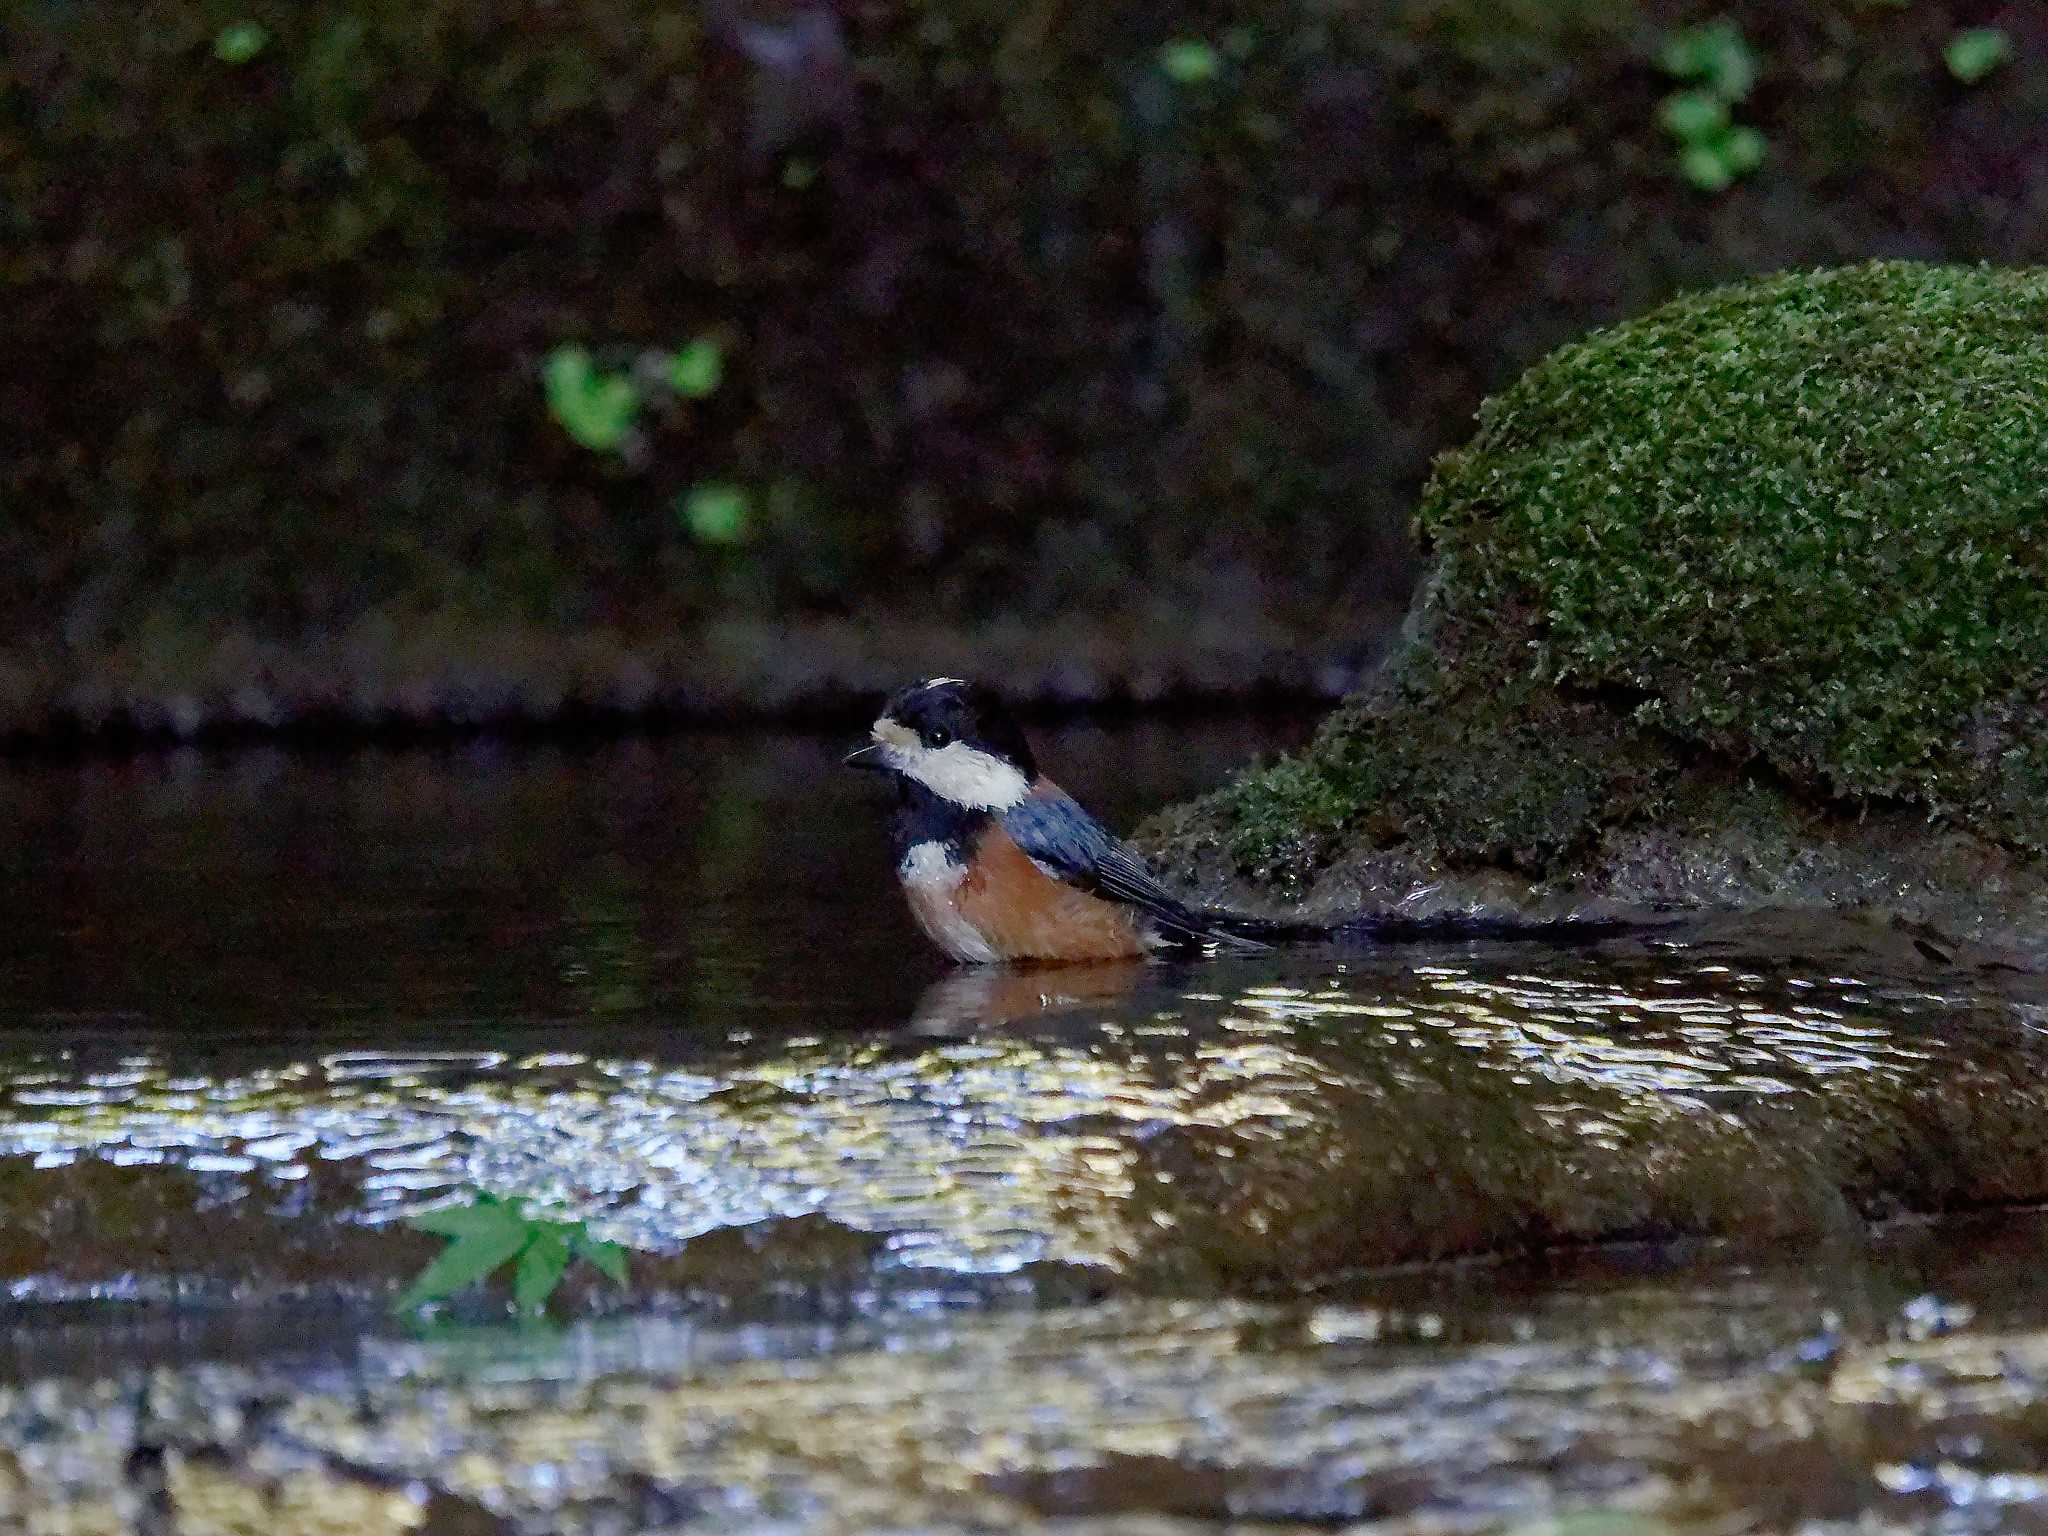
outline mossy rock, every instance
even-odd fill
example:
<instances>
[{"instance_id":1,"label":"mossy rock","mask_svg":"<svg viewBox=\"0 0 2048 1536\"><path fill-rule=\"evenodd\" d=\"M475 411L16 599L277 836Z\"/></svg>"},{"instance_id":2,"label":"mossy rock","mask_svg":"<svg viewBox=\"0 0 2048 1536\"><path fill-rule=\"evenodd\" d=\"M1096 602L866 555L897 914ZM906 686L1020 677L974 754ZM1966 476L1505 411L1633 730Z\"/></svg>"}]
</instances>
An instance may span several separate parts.
<instances>
[{"instance_id":1,"label":"mossy rock","mask_svg":"<svg viewBox=\"0 0 2048 1536\"><path fill-rule=\"evenodd\" d=\"M1548 877L1581 868L1617 827L1686 825L1696 835L1767 789L1777 841L1872 817L1975 838L2024 857L2048 848L2048 272L1881 263L1771 279L1690 297L1555 353L1483 409L1476 437L1440 462L1418 520L1440 563L1385 674L1330 721L1304 755L1240 779L1176 826L1225 850L1235 871L1293 894L1330 858L1393 846L1432 869L1493 865Z\"/></svg>"},{"instance_id":2,"label":"mossy rock","mask_svg":"<svg viewBox=\"0 0 2048 1536\"><path fill-rule=\"evenodd\" d=\"M1420 526L1457 573L1444 590L1462 614L1518 614L1538 673L1567 686L1623 688L1640 697L1637 717L1724 752L1755 756L1819 793L1909 797L2035 839L2047 765L2038 736L2048 689L2048 274L1891 263L1781 278L1688 299L1554 355L1484 409L1474 442L1444 459L1425 496Z\"/></svg>"}]
</instances>

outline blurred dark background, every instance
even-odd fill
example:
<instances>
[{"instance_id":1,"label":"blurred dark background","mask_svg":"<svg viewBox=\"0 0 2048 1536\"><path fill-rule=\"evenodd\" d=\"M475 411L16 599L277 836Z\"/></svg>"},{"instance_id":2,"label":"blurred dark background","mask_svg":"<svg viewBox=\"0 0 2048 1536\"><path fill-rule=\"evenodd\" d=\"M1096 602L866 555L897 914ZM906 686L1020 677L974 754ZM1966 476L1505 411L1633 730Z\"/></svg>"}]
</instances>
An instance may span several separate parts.
<instances>
[{"instance_id":1,"label":"blurred dark background","mask_svg":"<svg viewBox=\"0 0 2048 1536\"><path fill-rule=\"evenodd\" d=\"M568 704L818 702L934 651L996 658L1017 689L1340 688L1402 608L1418 569L1407 517L1433 454L1461 440L1480 398L1559 343L1687 289L1773 269L1885 255L2027 263L2048 257L2048 5L1800 0L1722 7L1609 0L1364 0L1277 4L1044 0L730 0L698 5L623 0L13 0L0 45L0 725L284 721L305 708L540 713Z\"/></svg>"}]
</instances>

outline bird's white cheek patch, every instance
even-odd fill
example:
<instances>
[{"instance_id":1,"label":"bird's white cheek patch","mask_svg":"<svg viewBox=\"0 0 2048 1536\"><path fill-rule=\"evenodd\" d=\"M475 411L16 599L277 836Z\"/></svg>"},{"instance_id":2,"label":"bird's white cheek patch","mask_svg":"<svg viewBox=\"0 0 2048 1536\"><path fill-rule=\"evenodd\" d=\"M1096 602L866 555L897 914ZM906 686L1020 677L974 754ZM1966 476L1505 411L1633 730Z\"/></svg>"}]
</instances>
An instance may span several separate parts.
<instances>
[{"instance_id":1,"label":"bird's white cheek patch","mask_svg":"<svg viewBox=\"0 0 2048 1536\"><path fill-rule=\"evenodd\" d=\"M1014 764L958 740L936 750L925 745L915 732L885 714L871 726L871 739L882 748L889 765L950 803L972 810L1004 811L1013 808L1029 795L1030 782Z\"/></svg>"},{"instance_id":2,"label":"bird's white cheek patch","mask_svg":"<svg viewBox=\"0 0 2048 1536\"><path fill-rule=\"evenodd\" d=\"M953 900L967 872L943 842L929 841L910 846L900 862L898 872L911 909L922 931L951 958L967 963L990 963L999 958L991 945L959 911Z\"/></svg>"},{"instance_id":3,"label":"bird's white cheek patch","mask_svg":"<svg viewBox=\"0 0 2048 1536\"><path fill-rule=\"evenodd\" d=\"M1000 758L962 742L954 742L939 750L921 748L907 757L902 770L941 798L964 808L1002 812L1013 808L1028 796L1031 784L1018 768Z\"/></svg>"}]
</instances>

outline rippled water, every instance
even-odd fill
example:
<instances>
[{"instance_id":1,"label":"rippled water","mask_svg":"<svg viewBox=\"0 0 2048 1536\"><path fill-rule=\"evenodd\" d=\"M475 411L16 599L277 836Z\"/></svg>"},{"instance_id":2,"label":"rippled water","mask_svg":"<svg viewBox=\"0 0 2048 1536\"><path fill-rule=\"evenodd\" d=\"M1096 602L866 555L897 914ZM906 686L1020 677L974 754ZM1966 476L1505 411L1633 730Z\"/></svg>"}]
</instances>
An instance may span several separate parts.
<instances>
[{"instance_id":1,"label":"rippled water","mask_svg":"<svg viewBox=\"0 0 2048 1536\"><path fill-rule=\"evenodd\" d=\"M884 1263L996 1274L1042 1260L1122 1268L1157 1238L1158 1191L1139 1198L1150 1143L1171 1129L1260 1146L1312 1131L1357 1099L1453 1087L1474 1067L1525 1090L1528 1113L1590 1148L1615 1151L1634 1127L1790 1095L1820 1101L1840 1074L1903 1092L1934 1070L1948 1080L1970 1055L2022 1048L1992 999L1797 974L1770 979L1692 956L1671 952L1632 960L1546 955L1552 974L1486 970L1475 960L1420 965L1308 956L1177 969L959 977L935 983L904 1025L878 1033L735 1035L676 1060L661 1041L644 1054L526 1049L356 1049L214 1056L201 1068L168 1043L101 1052L90 1044L17 1045L0 1088L0 1151L48 1171L84 1159L289 1185L324 1167L346 1169L355 1193L342 1214L369 1223L398 1220L482 1187L596 1219L607 1236L657 1252L718 1229L811 1214L884 1239ZM1374 1126L1345 1127L1370 1150Z\"/></svg>"},{"instance_id":2,"label":"rippled water","mask_svg":"<svg viewBox=\"0 0 2048 1536\"><path fill-rule=\"evenodd\" d=\"M1854 1518L1974 1530L2042 1528L2048 1438L2035 1371L2048 1369L2048 1245L2030 1216L1925 1228L1912 1213L2023 1207L2048 1195L2048 1011L2035 979L1923 952L1885 923L1703 922L1582 947L1456 946L1025 973L947 972L924 953L889 886L878 818L828 740L691 736L568 752L489 749L313 760L266 753L15 769L0 777L0 902L0 1316L0 1380L52 1379L0 1400L0 1530L32 1508L83 1507L151 1435L235 1487L120 1495L200 1503L300 1475L363 1505L358 1528L536 1529L1002 1529L1053 1516L1136 1530L1241 1520L1480 1531L1575 1508L1731 1531ZM483 1188L576 1214L636 1251L635 1301L575 1290L571 1310L616 1313L562 1335L469 1334L405 1343L377 1309L432 1249L402 1218ZM1212 781L1288 727L1061 731L1041 744L1065 782L1118 820ZM132 1374L154 1360L173 1368L140 1400Z\"/></svg>"}]
</instances>

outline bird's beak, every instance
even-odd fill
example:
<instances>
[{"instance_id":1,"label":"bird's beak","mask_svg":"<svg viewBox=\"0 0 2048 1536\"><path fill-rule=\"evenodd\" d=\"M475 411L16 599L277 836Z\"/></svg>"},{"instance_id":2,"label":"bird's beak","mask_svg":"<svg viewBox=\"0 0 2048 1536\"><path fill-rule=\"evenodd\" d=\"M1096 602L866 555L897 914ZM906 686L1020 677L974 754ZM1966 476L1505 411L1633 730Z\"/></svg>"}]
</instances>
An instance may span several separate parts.
<instances>
[{"instance_id":1,"label":"bird's beak","mask_svg":"<svg viewBox=\"0 0 2048 1536\"><path fill-rule=\"evenodd\" d=\"M870 742L849 753L843 760L845 766L856 769L874 771L887 771L890 766L885 757L880 743Z\"/></svg>"}]
</instances>

